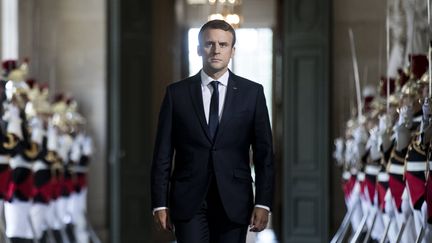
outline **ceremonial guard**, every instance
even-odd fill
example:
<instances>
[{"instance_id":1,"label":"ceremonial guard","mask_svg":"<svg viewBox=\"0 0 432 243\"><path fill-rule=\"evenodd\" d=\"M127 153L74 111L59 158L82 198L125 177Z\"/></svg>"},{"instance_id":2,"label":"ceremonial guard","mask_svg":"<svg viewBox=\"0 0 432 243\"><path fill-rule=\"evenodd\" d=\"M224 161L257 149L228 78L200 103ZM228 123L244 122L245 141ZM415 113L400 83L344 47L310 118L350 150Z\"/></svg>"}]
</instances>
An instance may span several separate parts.
<instances>
[{"instance_id":1,"label":"ceremonial guard","mask_svg":"<svg viewBox=\"0 0 432 243\"><path fill-rule=\"evenodd\" d=\"M75 138L73 147L72 149L70 170L71 170L74 176L74 191L72 195L72 222L74 226L75 232L74 230L75 237L78 242L82 242L84 243L89 241L89 237L87 231L86 207L87 189L87 179L88 165L90 157L92 153L92 145L91 138L84 134L85 133L80 132Z\"/></svg>"},{"instance_id":2,"label":"ceremonial guard","mask_svg":"<svg viewBox=\"0 0 432 243\"><path fill-rule=\"evenodd\" d=\"M83 133L82 128L85 122L84 118L77 112L77 102L71 98L66 99L66 107L64 115L66 125L64 131L66 131L62 138L67 142L66 146L70 146L67 161L64 165L64 177L65 185L63 195L67 201L67 214L70 215L70 222L67 222L68 228L68 234L71 240L84 243L88 241L86 214L86 180L87 168L89 161L89 157L92 151L90 138ZM71 144L69 144L69 138L72 139Z\"/></svg>"},{"instance_id":3,"label":"ceremonial guard","mask_svg":"<svg viewBox=\"0 0 432 243\"><path fill-rule=\"evenodd\" d=\"M67 99L61 94L55 96L56 98L53 107L54 113L53 120L54 124L58 129L58 138L57 147L58 161L56 170L59 193L56 202L56 215L62 226L62 230L63 236L73 241L75 241L73 225L72 226L71 203L72 203L71 196L73 192L73 184L71 170L69 169L70 161L70 156L73 143L73 139L70 127L66 118L67 108L68 108Z\"/></svg>"},{"instance_id":4,"label":"ceremonial guard","mask_svg":"<svg viewBox=\"0 0 432 243\"><path fill-rule=\"evenodd\" d=\"M3 65L4 76L0 87L1 112L0 135L0 242L22 243L39 242L77 242L82 243L89 242L90 236L97 237L94 233L89 235L90 225L86 218L87 182L88 167L93 148L91 139L85 131L85 119L78 112L77 102L62 95L56 97L51 105L49 101L48 87L33 80L26 80L28 69L27 60L17 67L16 61L5 61Z\"/></svg>"},{"instance_id":5,"label":"ceremonial guard","mask_svg":"<svg viewBox=\"0 0 432 243\"><path fill-rule=\"evenodd\" d=\"M34 227L35 238L37 238L41 243L48 242L48 238L53 236L51 230L50 219L48 216L50 213L50 204L53 192L52 191L51 178L51 165L54 161L52 156L49 156L47 131L48 123L52 113L50 105L48 101L48 88L45 86L37 84L33 79L27 82L30 88L29 95L29 103L26 112L29 117L29 123L32 130L32 136L34 136L40 148L35 162L33 166L34 182L33 189L34 193L33 206L31 212L31 217Z\"/></svg>"},{"instance_id":6,"label":"ceremonial guard","mask_svg":"<svg viewBox=\"0 0 432 243\"><path fill-rule=\"evenodd\" d=\"M73 124L77 127L77 134L75 137L73 147L72 145L71 162L70 169L74 176L74 191L72 201L72 222L75 228L75 237L77 241L85 243L89 241L89 237L87 231L87 220L86 215L87 209L86 205L87 197L87 178L88 168L93 149L92 141L91 137L86 134L82 127L84 120L76 111L76 105L70 104L72 117L75 117Z\"/></svg>"},{"instance_id":7,"label":"ceremonial guard","mask_svg":"<svg viewBox=\"0 0 432 243\"><path fill-rule=\"evenodd\" d=\"M4 239L8 237L5 234L6 227L4 220L4 202L7 198L7 194L9 182L11 178L11 173L12 171L9 165L10 155L12 151L15 147L17 143L18 139L17 135L12 131L12 127L18 127L16 126L9 126L9 133L6 129L6 122L1 117L0 122L0 227L1 235L0 239ZM4 107L3 105L6 100L6 96L5 87L9 73L17 67L16 62L12 60L7 61L3 62L3 75L0 86L0 113L2 117L4 113Z\"/></svg>"},{"instance_id":8,"label":"ceremonial guard","mask_svg":"<svg viewBox=\"0 0 432 243\"><path fill-rule=\"evenodd\" d=\"M16 142L15 147L11 154L10 164L12 171L12 178L8 186L7 198L8 200L5 204L6 234L9 239L13 242L30 242L35 238L34 231L34 226L31 221L30 211L32 207L33 191L33 177L32 166L38 154L38 149L37 138L30 133L25 112L25 108L28 100L27 92L29 91L29 87L25 81L27 69L22 67L11 71L8 76L8 82L6 85L6 94L9 101L6 105L5 113L3 119L8 122L8 130L20 139Z\"/></svg>"},{"instance_id":9,"label":"ceremonial guard","mask_svg":"<svg viewBox=\"0 0 432 243\"><path fill-rule=\"evenodd\" d=\"M53 105L54 114L53 123L57 129L57 151L59 163L57 165L57 180L60 184L61 192L56 201L56 213L67 234L68 241L84 243L89 241L88 224L86 217L87 174L90 157L93 149L90 137L84 133L83 127L85 120L82 115L77 112L77 102L71 98L66 98L62 95L58 95Z\"/></svg>"},{"instance_id":10,"label":"ceremonial guard","mask_svg":"<svg viewBox=\"0 0 432 243\"><path fill-rule=\"evenodd\" d=\"M47 131L47 154L45 159L50 162L51 178L51 199L48 210L47 215L49 224L55 238L57 242L61 242L67 237L64 226L58 212L59 205L59 200L61 193L61 186L63 175L63 167L59 158L58 153L59 142L58 141L58 129L56 125L54 125L54 120L58 119L54 113L52 118L48 120ZM53 114L55 110L52 108Z\"/></svg>"},{"instance_id":11,"label":"ceremonial guard","mask_svg":"<svg viewBox=\"0 0 432 243\"><path fill-rule=\"evenodd\" d=\"M416 236L419 235L424 228L422 208L423 206L426 211L425 198L425 184L426 180L425 175L426 172L427 150L430 141L429 120L430 113L429 108L428 93L427 89L428 87L427 83L421 82L421 78L427 69L427 58L423 55L411 56L411 77L406 85L410 85L411 104L405 104L412 109L414 114L419 114L419 119L414 118L414 120L420 120L421 125L412 130L416 132L411 135L411 140L405 158L405 168L406 192L409 199L410 205L413 215ZM422 107L418 100L423 101L423 105Z\"/></svg>"},{"instance_id":12,"label":"ceremonial guard","mask_svg":"<svg viewBox=\"0 0 432 243\"><path fill-rule=\"evenodd\" d=\"M359 79L356 56L353 50L353 64L357 95L356 119L350 119L344 137L336 139L334 156L337 162L343 169L342 183L348 211L332 242L342 242L348 237L353 242L363 241L396 242L432 242L432 180L430 175L431 167L432 111L431 48L429 50L429 57L425 56L431 25L431 15L430 4L413 0L401 1L388 1L387 22L387 38L392 37L392 47L387 40L387 77L381 79L381 95L373 99L370 112L366 99L362 101L359 95ZM356 185L362 207L359 209L353 201ZM347 236L348 228L351 220L352 235ZM363 141L367 142L363 150ZM350 34L353 49L353 38Z\"/></svg>"}]
</instances>

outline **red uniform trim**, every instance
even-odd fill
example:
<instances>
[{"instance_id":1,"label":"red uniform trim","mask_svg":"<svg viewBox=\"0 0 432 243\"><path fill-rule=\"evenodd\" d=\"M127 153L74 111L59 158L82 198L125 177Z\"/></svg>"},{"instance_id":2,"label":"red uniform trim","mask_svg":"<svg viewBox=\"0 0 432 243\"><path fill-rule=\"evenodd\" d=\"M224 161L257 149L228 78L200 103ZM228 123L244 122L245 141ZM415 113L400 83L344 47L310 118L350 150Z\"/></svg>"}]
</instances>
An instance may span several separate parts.
<instances>
[{"instance_id":1,"label":"red uniform trim","mask_svg":"<svg viewBox=\"0 0 432 243\"><path fill-rule=\"evenodd\" d=\"M412 204L415 205L417 204L418 200L425 196L426 188L426 184L425 180L417 177L411 173L407 171L406 173L405 171L406 183L407 183L410 194Z\"/></svg>"},{"instance_id":2,"label":"red uniform trim","mask_svg":"<svg viewBox=\"0 0 432 243\"><path fill-rule=\"evenodd\" d=\"M47 203L50 201L53 195L53 184L48 182L40 187L34 187L33 190L34 195L36 196L38 195L42 197L44 202Z\"/></svg>"},{"instance_id":3,"label":"red uniform trim","mask_svg":"<svg viewBox=\"0 0 432 243\"><path fill-rule=\"evenodd\" d=\"M378 197L378 205L380 209L384 212L385 206L385 195L387 191L388 187L387 185L383 183L377 182L377 188L376 186Z\"/></svg>"},{"instance_id":4,"label":"red uniform trim","mask_svg":"<svg viewBox=\"0 0 432 243\"><path fill-rule=\"evenodd\" d=\"M87 187L87 178L86 174L77 174L75 184L75 188L76 186L77 191L79 191L84 188ZM355 182L355 177L354 179L354 184Z\"/></svg>"},{"instance_id":5,"label":"red uniform trim","mask_svg":"<svg viewBox=\"0 0 432 243\"><path fill-rule=\"evenodd\" d=\"M29 199L33 198L34 194L33 193L33 175L34 174L30 173L29 174L22 183L18 184L12 181L10 181L8 188L7 195L7 199L12 199L13 196L15 192L19 191L22 195L28 199Z\"/></svg>"},{"instance_id":6,"label":"red uniform trim","mask_svg":"<svg viewBox=\"0 0 432 243\"><path fill-rule=\"evenodd\" d=\"M0 172L0 197L4 198L8 196L7 195L10 179L11 181L12 170L9 168L6 169Z\"/></svg>"},{"instance_id":7,"label":"red uniform trim","mask_svg":"<svg viewBox=\"0 0 432 243\"><path fill-rule=\"evenodd\" d=\"M344 192L346 200L349 196L350 196L354 187L356 182L356 178L355 176L351 176L349 180L344 180L342 183L342 188Z\"/></svg>"},{"instance_id":8,"label":"red uniform trim","mask_svg":"<svg viewBox=\"0 0 432 243\"><path fill-rule=\"evenodd\" d=\"M374 181L370 179L366 176L365 179L365 183L367 187L368 191L368 195L371 203L373 206L374 202L374 199L376 187L376 181Z\"/></svg>"},{"instance_id":9,"label":"red uniform trim","mask_svg":"<svg viewBox=\"0 0 432 243\"><path fill-rule=\"evenodd\" d=\"M56 199L60 197L61 193L61 188L62 190L61 184L62 178L61 176L59 177L53 177L50 183L52 188L52 199Z\"/></svg>"},{"instance_id":10,"label":"red uniform trim","mask_svg":"<svg viewBox=\"0 0 432 243\"><path fill-rule=\"evenodd\" d=\"M389 181L389 186L391 193L396 205L398 211L401 212L402 195L405 188L405 186L404 182L402 182L394 176L390 174Z\"/></svg>"},{"instance_id":11,"label":"red uniform trim","mask_svg":"<svg viewBox=\"0 0 432 243\"><path fill-rule=\"evenodd\" d=\"M432 224L432 175L430 171L429 174L426 184L426 202L427 206L428 218L427 220L429 224Z\"/></svg>"},{"instance_id":12,"label":"red uniform trim","mask_svg":"<svg viewBox=\"0 0 432 243\"><path fill-rule=\"evenodd\" d=\"M62 186L63 191L67 193L68 195L74 191L74 184L72 178L67 178L66 180L66 177L63 181Z\"/></svg>"}]
</instances>

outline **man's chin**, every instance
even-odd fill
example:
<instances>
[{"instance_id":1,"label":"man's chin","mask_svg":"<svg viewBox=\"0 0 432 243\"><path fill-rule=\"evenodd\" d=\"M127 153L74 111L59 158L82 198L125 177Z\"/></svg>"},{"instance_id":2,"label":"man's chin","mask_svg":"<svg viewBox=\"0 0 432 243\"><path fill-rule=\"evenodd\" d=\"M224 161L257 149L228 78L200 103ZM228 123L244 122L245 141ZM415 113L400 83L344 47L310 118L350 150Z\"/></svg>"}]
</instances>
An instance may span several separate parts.
<instances>
[{"instance_id":1,"label":"man's chin","mask_svg":"<svg viewBox=\"0 0 432 243\"><path fill-rule=\"evenodd\" d=\"M213 72L219 72L224 70L225 68L226 70L226 67L222 65L213 65L209 66L209 69Z\"/></svg>"}]
</instances>

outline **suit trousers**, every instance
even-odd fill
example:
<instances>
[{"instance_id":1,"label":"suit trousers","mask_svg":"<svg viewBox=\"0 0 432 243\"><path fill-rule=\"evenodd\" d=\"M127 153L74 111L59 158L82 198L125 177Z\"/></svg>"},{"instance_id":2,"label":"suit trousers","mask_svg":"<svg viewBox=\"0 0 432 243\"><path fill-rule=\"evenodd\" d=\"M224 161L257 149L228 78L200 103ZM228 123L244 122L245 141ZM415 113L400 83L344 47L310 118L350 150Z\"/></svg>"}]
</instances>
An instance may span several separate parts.
<instances>
[{"instance_id":1,"label":"suit trousers","mask_svg":"<svg viewBox=\"0 0 432 243\"><path fill-rule=\"evenodd\" d=\"M175 233L178 243L245 243L248 225L239 224L231 221L228 217L225 211L220 198L216 182L212 177L206 197L201 207L191 220L183 221L174 221Z\"/></svg>"}]
</instances>

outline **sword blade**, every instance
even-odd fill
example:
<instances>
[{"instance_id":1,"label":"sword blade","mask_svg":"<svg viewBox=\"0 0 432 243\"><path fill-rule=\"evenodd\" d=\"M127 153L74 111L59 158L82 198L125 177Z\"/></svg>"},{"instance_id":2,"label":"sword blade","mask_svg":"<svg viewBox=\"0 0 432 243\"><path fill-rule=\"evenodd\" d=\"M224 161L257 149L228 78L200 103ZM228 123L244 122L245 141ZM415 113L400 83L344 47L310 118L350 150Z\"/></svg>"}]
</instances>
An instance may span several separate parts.
<instances>
[{"instance_id":1,"label":"sword blade","mask_svg":"<svg viewBox=\"0 0 432 243\"><path fill-rule=\"evenodd\" d=\"M391 223L392 219L390 218L385 227L385 230L382 237L380 241L380 243L385 243L386 241L389 230Z\"/></svg>"},{"instance_id":2,"label":"sword blade","mask_svg":"<svg viewBox=\"0 0 432 243\"><path fill-rule=\"evenodd\" d=\"M348 228L353 212L353 210L352 209L347 211L341 224L333 238L332 237L331 243L338 243L342 241L347 231L346 229Z\"/></svg>"},{"instance_id":3,"label":"sword blade","mask_svg":"<svg viewBox=\"0 0 432 243\"><path fill-rule=\"evenodd\" d=\"M422 242L422 240L424 236L425 230L423 226L422 226L419 234L416 240L416 243L418 243Z\"/></svg>"},{"instance_id":4,"label":"sword blade","mask_svg":"<svg viewBox=\"0 0 432 243\"><path fill-rule=\"evenodd\" d=\"M413 214L410 214L406 221L402 223L401 227L399 231L396 239L396 243L399 243L400 242L406 226L406 224L409 220L412 215Z\"/></svg>"},{"instance_id":5,"label":"sword blade","mask_svg":"<svg viewBox=\"0 0 432 243\"><path fill-rule=\"evenodd\" d=\"M365 227L366 223L369 213L369 210L362 218L362 219L358 228L357 228L355 233L350 242L351 243L357 243L362 232Z\"/></svg>"},{"instance_id":6,"label":"sword blade","mask_svg":"<svg viewBox=\"0 0 432 243\"><path fill-rule=\"evenodd\" d=\"M374 215L373 213L372 223L370 228L368 228L366 236L363 242L364 243L368 243L371 236L371 233L374 227L376 220L378 212L379 211L375 211Z\"/></svg>"},{"instance_id":7,"label":"sword blade","mask_svg":"<svg viewBox=\"0 0 432 243\"><path fill-rule=\"evenodd\" d=\"M352 30L353 29L349 28L349 33L350 43L352 55L353 66L356 89L357 102L358 116L359 122L360 122L362 115L362 109L361 94L360 79L359 75L358 62L355 47L354 35Z\"/></svg>"}]
</instances>

